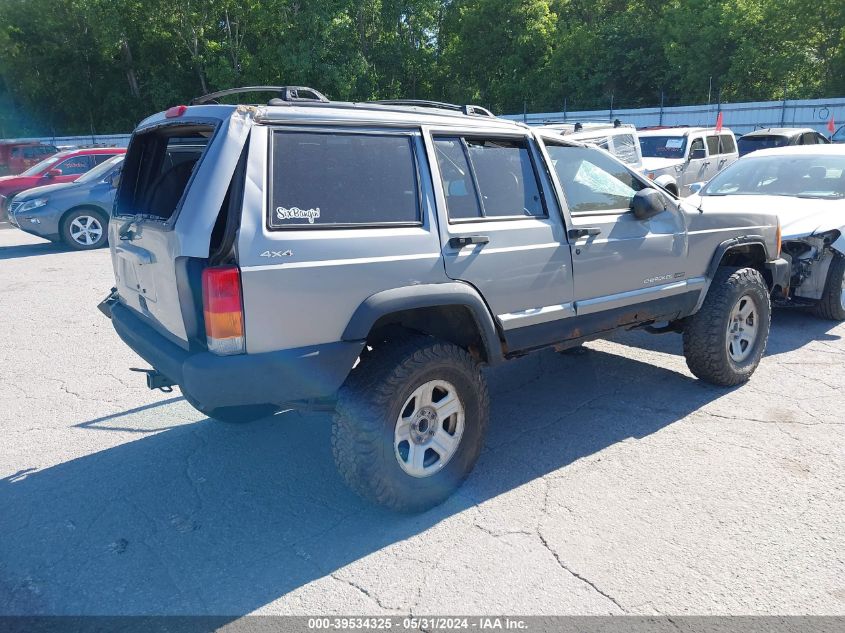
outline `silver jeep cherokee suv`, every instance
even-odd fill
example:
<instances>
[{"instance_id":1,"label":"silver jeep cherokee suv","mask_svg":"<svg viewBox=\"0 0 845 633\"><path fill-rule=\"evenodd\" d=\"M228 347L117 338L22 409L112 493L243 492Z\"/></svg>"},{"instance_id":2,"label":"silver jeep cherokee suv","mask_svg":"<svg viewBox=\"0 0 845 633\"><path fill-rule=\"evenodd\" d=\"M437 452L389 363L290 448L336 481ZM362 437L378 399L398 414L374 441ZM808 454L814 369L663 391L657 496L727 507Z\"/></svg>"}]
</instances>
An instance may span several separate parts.
<instances>
[{"instance_id":1,"label":"silver jeep cherokee suv","mask_svg":"<svg viewBox=\"0 0 845 633\"><path fill-rule=\"evenodd\" d=\"M788 266L779 257L778 224L773 215L747 212L704 213L668 195L603 151L493 116L483 108L424 102L337 103L308 88L279 87L267 106L219 105L209 101L255 88L219 92L145 119L134 132L125 161L109 232L116 287L101 306L122 339L151 365L149 387L179 386L188 402L212 418L237 421L267 416L280 407L324 403L336 409L331 443L339 471L352 488L366 498L395 509L418 511L442 502L468 475L479 456L488 420L488 393L482 369L548 346L563 350L623 327L682 332L688 366L697 377L723 386L749 379L764 352L770 323L770 293L785 288ZM196 153L174 165L166 159L173 147L193 147Z\"/></svg>"}]
</instances>

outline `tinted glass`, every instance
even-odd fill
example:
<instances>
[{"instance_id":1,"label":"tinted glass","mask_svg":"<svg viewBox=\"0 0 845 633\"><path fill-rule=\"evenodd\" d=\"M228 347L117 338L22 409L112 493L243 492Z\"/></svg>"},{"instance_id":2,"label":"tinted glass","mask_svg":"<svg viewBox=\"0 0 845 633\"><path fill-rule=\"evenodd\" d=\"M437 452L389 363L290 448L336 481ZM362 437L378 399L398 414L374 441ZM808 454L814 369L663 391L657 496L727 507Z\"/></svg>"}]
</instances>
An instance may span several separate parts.
<instances>
[{"instance_id":1,"label":"tinted glass","mask_svg":"<svg viewBox=\"0 0 845 633\"><path fill-rule=\"evenodd\" d=\"M274 228L299 227L317 228L326 226L392 223L416 223L420 218L415 164L411 139L407 136L325 133L286 132L274 132L273 143L272 205L269 225Z\"/></svg>"},{"instance_id":2,"label":"tinted glass","mask_svg":"<svg viewBox=\"0 0 845 633\"><path fill-rule=\"evenodd\" d=\"M90 156L86 155L79 155L67 159L54 166L53 169L59 169L62 171L62 175L76 175L86 173L92 166L92 161Z\"/></svg>"},{"instance_id":3,"label":"tinted glass","mask_svg":"<svg viewBox=\"0 0 845 633\"><path fill-rule=\"evenodd\" d=\"M454 219L478 218L482 215L470 169L465 153L462 139L455 137L435 139L434 144L449 216Z\"/></svg>"},{"instance_id":4,"label":"tinted glass","mask_svg":"<svg viewBox=\"0 0 845 633\"><path fill-rule=\"evenodd\" d=\"M667 158L675 158L679 159L684 158L687 139L683 136L640 136L640 142L641 152L643 157Z\"/></svg>"},{"instance_id":5,"label":"tinted glass","mask_svg":"<svg viewBox=\"0 0 845 633\"><path fill-rule=\"evenodd\" d=\"M710 136L706 136L706 140L708 155L712 156L713 155L719 154L719 137L714 135Z\"/></svg>"},{"instance_id":6,"label":"tinted glass","mask_svg":"<svg viewBox=\"0 0 845 633\"><path fill-rule=\"evenodd\" d=\"M619 211L629 209L634 194L645 186L628 169L601 152L588 148L547 145L548 153L561 184L570 211L574 213L583 212Z\"/></svg>"},{"instance_id":7,"label":"tinted glass","mask_svg":"<svg viewBox=\"0 0 845 633\"><path fill-rule=\"evenodd\" d=\"M466 139L467 153L474 172L481 200L484 217L529 216L538 217L545 216L538 184L528 149L524 141Z\"/></svg>"},{"instance_id":8,"label":"tinted glass","mask_svg":"<svg viewBox=\"0 0 845 633\"><path fill-rule=\"evenodd\" d=\"M728 153L726 154L735 153L737 150L736 145L734 139L731 135L720 135L721 147L721 153Z\"/></svg>"},{"instance_id":9,"label":"tinted glass","mask_svg":"<svg viewBox=\"0 0 845 633\"><path fill-rule=\"evenodd\" d=\"M103 179L111 172L112 168L122 163L124 157L120 154L119 156L115 156L90 170L75 180L78 183L95 182Z\"/></svg>"},{"instance_id":10,"label":"tinted glass","mask_svg":"<svg viewBox=\"0 0 845 633\"><path fill-rule=\"evenodd\" d=\"M784 136L768 135L757 135L753 136L743 136L738 140L739 152L741 157L751 152L763 149L784 146L788 144L788 138Z\"/></svg>"},{"instance_id":11,"label":"tinted glass","mask_svg":"<svg viewBox=\"0 0 845 633\"><path fill-rule=\"evenodd\" d=\"M845 198L845 156L763 156L761 157L750 157L734 163L719 174L701 191L704 196L735 195L759 195L792 196L811 198Z\"/></svg>"}]
</instances>

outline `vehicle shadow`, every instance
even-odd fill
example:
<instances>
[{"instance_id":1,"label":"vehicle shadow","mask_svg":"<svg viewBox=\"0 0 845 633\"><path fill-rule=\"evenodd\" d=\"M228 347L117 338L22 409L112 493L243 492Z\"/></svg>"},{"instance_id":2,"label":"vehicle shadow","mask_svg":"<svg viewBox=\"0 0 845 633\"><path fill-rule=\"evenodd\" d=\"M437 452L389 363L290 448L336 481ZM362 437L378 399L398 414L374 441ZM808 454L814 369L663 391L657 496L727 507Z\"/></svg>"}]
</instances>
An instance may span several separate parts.
<instances>
[{"instance_id":1,"label":"vehicle shadow","mask_svg":"<svg viewBox=\"0 0 845 633\"><path fill-rule=\"evenodd\" d=\"M476 506L621 441L651 435L727 392L683 375L617 355L593 350L573 357L546 351L489 371L492 419L488 442L474 473L458 493L440 507L416 516L399 515L366 504L349 492L335 472L330 449L330 416L287 412L245 426L228 425L210 420L170 428L42 470L26 468L0 483L0 614L135 614L212 614L236 616L255 610L314 580L332 574L351 563L422 532L453 514L478 511ZM101 418L125 428L118 415ZM103 432L91 422L76 427Z\"/></svg>"},{"instance_id":2,"label":"vehicle shadow","mask_svg":"<svg viewBox=\"0 0 845 633\"><path fill-rule=\"evenodd\" d=\"M814 341L828 342L841 340L841 336L832 332L840 323L821 319L813 315L809 310L801 308L775 308L772 312L771 328L765 356L771 356L796 350ZM620 332L613 335L612 340L623 345L670 354L683 355L683 345L681 336L677 334L653 335L641 330L627 332Z\"/></svg>"},{"instance_id":3,"label":"vehicle shadow","mask_svg":"<svg viewBox=\"0 0 845 633\"><path fill-rule=\"evenodd\" d=\"M25 257L54 254L69 251L70 249L61 243L57 242L46 242L8 246L0 246L0 260L4 260Z\"/></svg>"}]
</instances>

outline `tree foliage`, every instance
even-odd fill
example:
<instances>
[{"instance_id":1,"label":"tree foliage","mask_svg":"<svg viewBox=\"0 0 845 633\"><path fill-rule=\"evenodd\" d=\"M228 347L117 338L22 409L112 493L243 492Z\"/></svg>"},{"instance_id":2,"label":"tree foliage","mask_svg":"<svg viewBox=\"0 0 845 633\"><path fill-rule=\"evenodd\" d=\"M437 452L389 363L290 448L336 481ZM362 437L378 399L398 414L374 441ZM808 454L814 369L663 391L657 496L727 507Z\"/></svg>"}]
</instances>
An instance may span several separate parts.
<instances>
[{"instance_id":1,"label":"tree foliage","mask_svg":"<svg viewBox=\"0 0 845 633\"><path fill-rule=\"evenodd\" d=\"M441 0L137 0L0 0L0 135L129 131L140 118L205 92L238 85L263 84L311 85L336 99L416 98L479 103L499 112L609 107L612 98L616 107L656 104L664 93L667 103L699 102L709 97L731 101L813 97L845 93L845 1L816 0L809 12L805 0Z\"/></svg>"}]
</instances>

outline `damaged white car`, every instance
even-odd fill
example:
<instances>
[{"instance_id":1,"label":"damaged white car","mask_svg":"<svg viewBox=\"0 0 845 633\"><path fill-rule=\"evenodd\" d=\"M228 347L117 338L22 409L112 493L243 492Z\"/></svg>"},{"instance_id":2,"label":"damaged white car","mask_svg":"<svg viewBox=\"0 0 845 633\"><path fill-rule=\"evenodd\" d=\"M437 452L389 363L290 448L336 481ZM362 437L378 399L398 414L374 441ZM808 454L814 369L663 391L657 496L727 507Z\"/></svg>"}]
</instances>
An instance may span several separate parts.
<instances>
[{"instance_id":1,"label":"damaged white car","mask_svg":"<svg viewBox=\"0 0 845 633\"><path fill-rule=\"evenodd\" d=\"M688 200L703 212L733 210L739 212L769 211L777 214L781 223L783 257L791 262L790 286L773 299L776 303L811 307L819 317L841 321L845 319L845 145L817 145L780 148L759 151L742 158L720 173Z\"/></svg>"}]
</instances>

